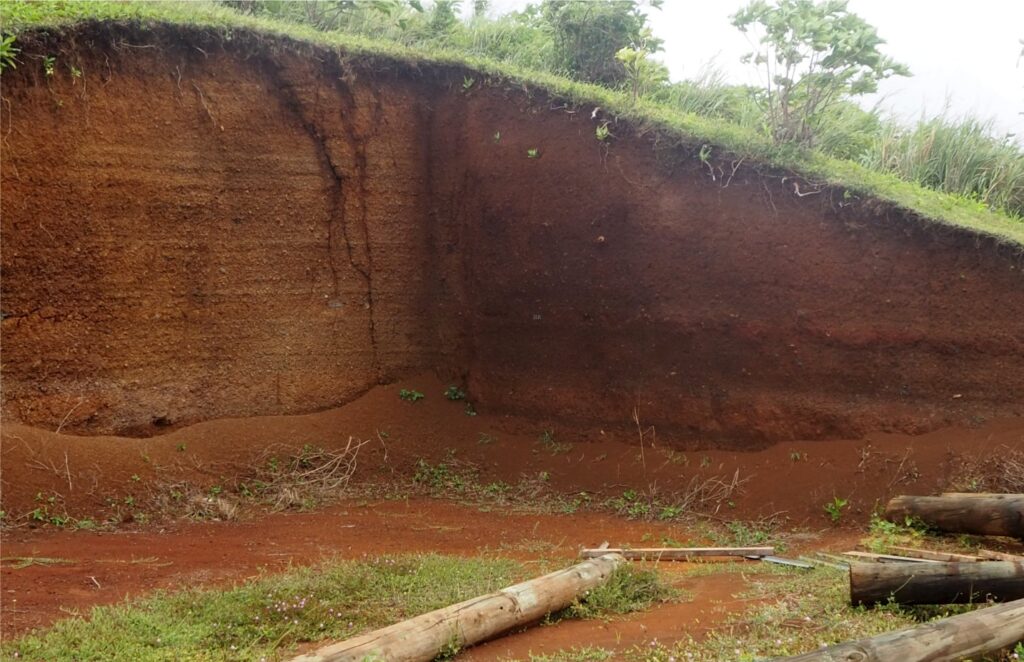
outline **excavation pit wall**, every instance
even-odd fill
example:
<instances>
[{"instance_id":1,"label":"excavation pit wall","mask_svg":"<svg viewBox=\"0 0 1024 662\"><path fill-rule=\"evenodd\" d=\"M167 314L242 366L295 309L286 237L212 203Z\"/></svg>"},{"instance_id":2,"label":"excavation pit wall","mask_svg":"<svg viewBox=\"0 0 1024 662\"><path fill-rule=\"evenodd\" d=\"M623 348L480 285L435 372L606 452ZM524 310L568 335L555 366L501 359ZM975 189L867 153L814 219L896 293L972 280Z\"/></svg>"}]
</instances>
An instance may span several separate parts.
<instances>
[{"instance_id":1,"label":"excavation pit wall","mask_svg":"<svg viewBox=\"0 0 1024 662\"><path fill-rule=\"evenodd\" d=\"M717 152L701 160L701 144L688 144L522 86L461 69L342 54L254 34L92 25L59 35L24 35L19 68L3 73L3 413L5 420L77 434L152 435L201 420L310 412L346 403L376 384L428 369L466 387L478 409L591 428L625 429L635 411L665 439L747 447L782 439L855 437L873 429L912 432L1022 413L1024 399L1024 291L1019 247L1010 247ZM41 56L57 54L55 75L43 75ZM608 120L612 137L598 141L594 129Z\"/></svg>"}]
</instances>

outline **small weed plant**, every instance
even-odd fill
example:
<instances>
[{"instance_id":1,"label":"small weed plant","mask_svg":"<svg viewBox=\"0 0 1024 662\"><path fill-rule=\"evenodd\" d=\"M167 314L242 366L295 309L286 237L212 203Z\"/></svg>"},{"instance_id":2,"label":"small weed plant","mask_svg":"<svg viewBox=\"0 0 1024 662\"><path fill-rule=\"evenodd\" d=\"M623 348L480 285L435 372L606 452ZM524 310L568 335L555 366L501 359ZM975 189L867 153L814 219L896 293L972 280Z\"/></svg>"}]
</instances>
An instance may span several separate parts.
<instances>
[{"instance_id":1,"label":"small weed plant","mask_svg":"<svg viewBox=\"0 0 1024 662\"><path fill-rule=\"evenodd\" d=\"M414 403L425 398L425 394L417 390L401 389L399 392L399 398L405 401Z\"/></svg>"},{"instance_id":2,"label":"small weed plant","mask_svg":"<svg viewBox=\"0 0 1024 662\"><path fill-rule=\"evenodd\" d=\"M848 500L837 496L832 499L833 500L825 504L823 508L830 521L834 524L838 524L842 518L844 509L848 507Z\"/></svg>"}]
</instances>

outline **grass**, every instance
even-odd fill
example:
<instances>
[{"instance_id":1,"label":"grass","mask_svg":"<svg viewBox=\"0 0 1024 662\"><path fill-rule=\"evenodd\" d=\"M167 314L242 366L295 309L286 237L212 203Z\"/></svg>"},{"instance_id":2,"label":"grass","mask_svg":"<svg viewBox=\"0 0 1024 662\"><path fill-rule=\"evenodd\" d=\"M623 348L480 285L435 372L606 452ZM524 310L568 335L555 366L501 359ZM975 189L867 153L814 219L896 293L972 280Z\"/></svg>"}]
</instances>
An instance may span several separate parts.
<instances>
[{"instance_id":1,"label":"grass","mask_svg":"<svg viewBox=\"0 0 1024 662\"><path fill-rule=\"evenodd\" d=\"M730 572L742 573L749 583L741 597L763 601L744 612L733 614L725 624L698 640L688 635L673 643L663 643L653 639L616 651L596 647L574 648L529 659L536 662L577 662L612 659L634 662L714 662L725 660L744 662L805 653L826 645L872 636L969 610L970 606L907 608L890 605L868 608L850 606L845 572L822 568L809 571L796 571L766 564L697 565L693 576Z\"/></svg>"},{"instance_id":2,"label":"grass","mask_svg":"<svg viewBox=\"0 0 1024 662\"><path fill-rule=\"evenodd\" d=\"M419 48L337 31L327 32L272 18L245 15L209 2L182 2L178 0L155 2L101 0L93 2L5 2L3 31L17 33L32 29L64 27L89 19L134 22L153 28L162 23L215 31L232 36L239 30L250 30L261 35L290 38L303 43L355 55L386 59L416 65L457 66L460 79L468 75L486 85L515 87L556 97L577 105L597 106L663 145L684 147L724 164L739 159L798 174L813 182L810 186L832 186L845 196L872 198L890 203L921 218L963 229L1013 245L1024 245L1024 222L994 210L978 200L937 192L848 160L834 158L818 152L797 149L790 145L774 145L754 130L723 119L682 112L654 99L634 100L625 93L575 81L551 74L442 47Z\"/></svg>"},{"instance_id":3,"label":"grass","mask_svg":"<svg viewBox=\"0 0 1024 662\"><path fill-rule=\"evenodd\" d=\"M450 557L434 555L382 556L364 561L335 561L265 577L225 590L205 589L156 594L147 598L93 609L88 617L77 616L57 622L52 628L0 644L2 659L91 660L192 660L279 659L301 642L341 639L508 586L536 574L507 559ZM607 586L596 588L569 609L568 616L592 618L642 609L668 594L654 573L626 567L613 573Z\"/></svg>"}]
</instances>

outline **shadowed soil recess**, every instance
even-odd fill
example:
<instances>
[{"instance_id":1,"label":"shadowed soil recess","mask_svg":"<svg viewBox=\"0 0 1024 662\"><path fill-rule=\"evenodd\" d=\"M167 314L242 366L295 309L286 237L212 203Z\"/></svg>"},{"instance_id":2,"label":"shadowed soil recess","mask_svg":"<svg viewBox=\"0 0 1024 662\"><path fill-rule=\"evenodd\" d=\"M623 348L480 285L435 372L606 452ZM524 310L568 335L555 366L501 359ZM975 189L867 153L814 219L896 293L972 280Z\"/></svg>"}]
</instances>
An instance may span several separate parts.
<instances>
[{"instance_id":1,"label":"shadowed soil recess","mask_svg":"<svg viewBox=\"0 0 1024 662\"><path fill-rule=\"evenodd\" d=\"M374 385L427 370L465 386L479 411L551 420L581 429L627 430L635 407L663 441L749 447L784 439L854 437L873 430L914 432L1020 414L1024 393L1024 298L1019 256L1006 247L916 219L896 210L716 154L708 163L697 157L700 145L664 144L642 128L612 124L613 141L597 141L593 108L574 108L534 90L483 80L465 86L467 72L380 59L358 59L244 33L223 37L171 28L147 31L95 25L61 37L19 36L24 58L54 52L83 73L46 78L35 66L4 74L3 258L4 419L66 433L147 436L206 419L314 412L350 401Z\"/></svg>"}]
</instances>

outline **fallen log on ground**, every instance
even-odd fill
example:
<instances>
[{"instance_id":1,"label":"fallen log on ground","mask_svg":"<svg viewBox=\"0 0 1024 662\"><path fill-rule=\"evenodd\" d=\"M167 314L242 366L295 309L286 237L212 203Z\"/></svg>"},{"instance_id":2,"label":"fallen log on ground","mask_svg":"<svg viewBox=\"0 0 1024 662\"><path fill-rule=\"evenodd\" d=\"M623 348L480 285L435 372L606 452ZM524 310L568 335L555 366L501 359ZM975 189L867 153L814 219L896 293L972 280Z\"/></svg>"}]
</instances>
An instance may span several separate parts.
<instances>
[{"instance_id":1,"label":"fallen log on ground","mask_svg":"<svg viewBox=\"0 0 1024 662\"><path fill-rule=\"evenodd\" d=\"M1017 537L1024 538L1024 495L950 495L937 497L917 496L898 496L889 501L885 511L885 519L901 524L909 519L918 519L927 525L945 532Z\"/></svg>"},{"instance_id":2,"label":"fallen log on ground","mask_svg":"<svg viewBox=\"0 0 1024 662\"><path fill-rule=\"evenodd\" d=\"M756 547L714 547L692 548L639 548L627 549L607 548L585 549L580 551L580 558L596 558L604 554L611 553L619 554L627 560L686 560L697 557L762 557L774 554L774 547L768 546Z\"/></svg>"},{"instance_id":3,"label":"fallen log on ground","mask_svg":"<svg viewBox=\"0 0 1024 662\"><path fill-rule=\"evenodd\" d=\"M782 658L790 662L881 662L895 660L902 662L951 662L967 659L973 659L1008 648L1024 638L1024 599L998 605L874 637L836 645L794 657Z\"/></svg>"},{"instance_id":4,"label":"fallen log on ground","mask_svg":"<svg viewBox=\"0 0 1024 662\"><path fill-rule=\"evenodd\" d=\"M491 638L512 628L537 621L548 614L565 608L585 592L605 582L617 565L625 561L619 554L607 553L602 556L550 574L444 608L344 641L321 647L312 653L294 658L292 662L331 662L373 660L380 661L430 661L449 648L468 646Z\"/></svg>"},{"instance_id":5,"label":"fallen log on ground","mask_svg":"<svg viewBox=\"0 0 1024 662\"><path fill-rule=\"evenodd\" d=\"M999 601L1010 601L1024 598L1024 563L994 561L979 563L853 563L850 572L850 595L852 605L894 602L905 605L926 604L975 603L991 599Z\"/></svg>"}]
</instances>

